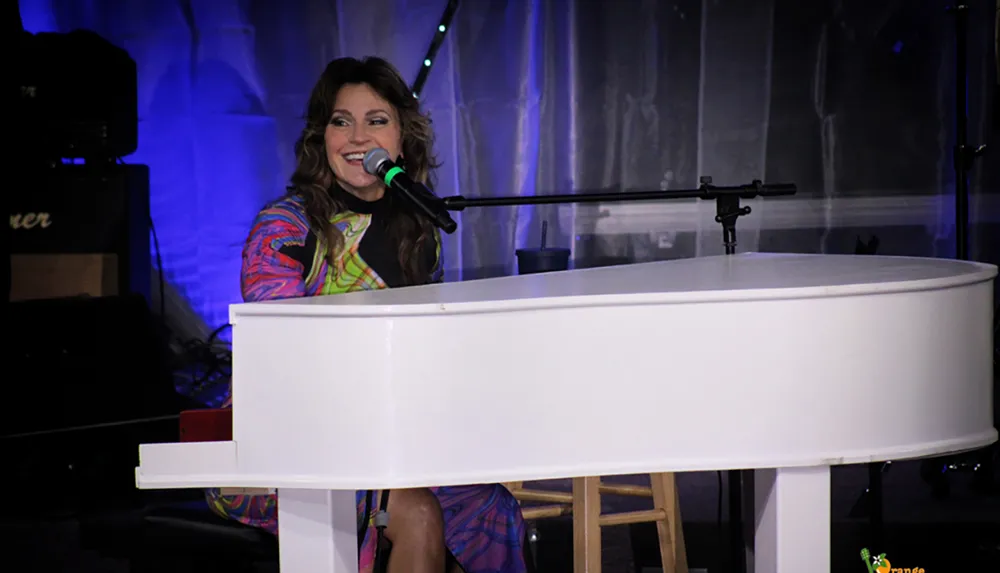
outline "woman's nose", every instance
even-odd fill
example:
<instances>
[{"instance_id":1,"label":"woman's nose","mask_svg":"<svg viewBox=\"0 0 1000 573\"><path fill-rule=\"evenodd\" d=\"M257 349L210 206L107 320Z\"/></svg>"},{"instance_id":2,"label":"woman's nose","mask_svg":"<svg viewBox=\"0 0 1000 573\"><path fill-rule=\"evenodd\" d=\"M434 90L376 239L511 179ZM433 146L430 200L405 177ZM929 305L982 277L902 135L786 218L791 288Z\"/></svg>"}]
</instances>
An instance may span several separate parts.
<instances>
[{"instance_id":1,"label":"woman's nose","mask_svg":"<svg viewBox=\"0 0 1000 573\"><path fill-rule=\"evenodd\" d=\"M350 134L351 140L356 142L361 141L365 141L368 139L368 135L366 129L364 125L360 123L356 123L351 130Z\"/></svg>"}]
</instances>

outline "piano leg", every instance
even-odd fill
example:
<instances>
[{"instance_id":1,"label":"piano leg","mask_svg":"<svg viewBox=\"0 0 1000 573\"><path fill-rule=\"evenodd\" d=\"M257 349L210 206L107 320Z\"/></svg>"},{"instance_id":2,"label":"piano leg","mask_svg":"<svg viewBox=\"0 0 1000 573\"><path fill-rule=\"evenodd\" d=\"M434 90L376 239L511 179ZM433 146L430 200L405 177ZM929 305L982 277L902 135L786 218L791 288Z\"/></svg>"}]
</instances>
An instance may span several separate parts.
<instances>
[{"instance_id":1,"label":"piano leg","mask_svg":"<svg viewBox=\"0 0 1000 573\"><path fill-rule=\"evenodd\" d=\"M281 573L358 573L357 523L357 510L354 491L297 489L279 489L278 494L279 560Z\"/></svg>"},{"instance_id":2,"label":"piano leg","mask_svg":"<svg viewBox=\"0 0 1000 573\"><path fill-rule=\"evenodd\" d=\"M830 573L831 529L831 475L829 466L755 470L753 478L754 484L755 514L754 551L749 570L753 573L795 573L805 571L813 573Z\"/></svg>"}]
</instances>

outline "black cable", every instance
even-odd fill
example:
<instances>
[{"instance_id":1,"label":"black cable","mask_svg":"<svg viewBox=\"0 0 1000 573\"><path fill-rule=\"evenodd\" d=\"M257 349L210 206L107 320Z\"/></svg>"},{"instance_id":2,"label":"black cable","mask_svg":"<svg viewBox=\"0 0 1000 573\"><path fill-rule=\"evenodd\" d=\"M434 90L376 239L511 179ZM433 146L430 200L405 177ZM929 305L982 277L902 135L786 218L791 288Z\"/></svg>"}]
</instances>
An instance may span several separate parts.
<instances>
[{"instance_id":1,"label":"black cable","mask_svg":"<svg viewBox=\"0 0 1000 573\"><path fill-rule=\"evenodd\" d=\"M223 331L228 328L231 328L232 324L227 323L218 327L211 333L207 339L206 344L211 345L221 333Z\"/></svg>"},{"instance_id":2,"label":"black cable","mask_svg":"<svg viewBox=\"0 0 1000 573\"><path fill-rule=\"evenodd\" d=\"M161 251L152 215L150 213L148 223L154 246L154 254L156 262L160 312L160 319L162 323L166 320L165 303L165 283ZM115 158L119 164L123 166L129 165L120 157Z\"/></svg>"},{"instance_id":3,"label":"black cable","mask_svg":"<svg viewBox=\"0 0 1000 573\"><path fill-rule=\"evenodd\" d=\"M721 470L716 472L717 474L717 523L721 531L723 516L723 492L724 488L723 483L723 473Z\"/></svg>"},{"instance_id":4,"label":"black cable","mask_svg":"<svg viewBox=\"0 0 1000 573\"><path fill-rule=\"evenodd\" d=\"M199 394L207 388L224 381L231 382L232 362L232 349L218 349L215 345L220 334L232 325L223 324L212 331L205 341L195 339L181 342L181 355L180 364L175 365L174 371L178 374L193 367L197 372L187 384L189 395ZM153 243L156 265L159 299L160 322L165 325L166 313L165 281L162 254L152 214L147 220ZM124 167L128 165L122 157L116 157L116 162Z\"/></svg>"},{"instance_id":5,"label":"black cable","mask_svg":"<svg viewBox=\"0 0 1000 573\"><path fill-rule=\"evenodd\" d=\"M157 275L160 309L160 318L161 322L166 321L165 302L165 283L162 258L158 238L152 216L150 214L149 221L149 226L153 240L154 246L154 250L157 268Z\"/></svg>"},{"instance_id":6,"label":"black cable","mask_svg":"<svg viewBox=\"0 0 1000 573\"><path fill-rule=\"evenodd\" d=\"M723 477L723 473L720 469L717 473L717 527L718 539L720 546L725 547L725 541L723 533L723 498L724 494Z\"/></svg>"},{"instance_id":7,"label":"black cable","mask_svg":"<svg viewBox=\"0 0 1000 573\"><path fill-rule=\"evenodd\" d=\"M388 549L385 545L384 531L388 524L389 516L387 509L389 490L384 488L381 493L380 507L375 516L375 524L377 533L376 544L376 550L373 568L373 573L385 573L387 568L387 563L386 554Z\"/></svg>"},{"instance_id":8,"label":"black cable","mask_svg":"<svg viewBox=\"0 0 1000 573\"><path fill-rule=\"evenodd\" d=\"M225 345L220 348L218 337L225 329L230 328L231 324L225 324L216 328L205 340L195 339L180 342L179 362L172 367L178 377L175 385L181 393L197 401L216 407L224 401L213 390L224 384L230 385L226 393L231 392L232 366L232 349Z\"/></svg>"},{"instance_id":9,"label":"black cable","mask_svg":"<svg viewBox=\"0 0 1000 573\"><path fill-rule=\"evenodd\" d=\"M359 553L360 552L371 514L373 495L373 490L367 490L366 493L364 510L362 519L358 527L357 540Z\"/></svg>"}]
</instances>

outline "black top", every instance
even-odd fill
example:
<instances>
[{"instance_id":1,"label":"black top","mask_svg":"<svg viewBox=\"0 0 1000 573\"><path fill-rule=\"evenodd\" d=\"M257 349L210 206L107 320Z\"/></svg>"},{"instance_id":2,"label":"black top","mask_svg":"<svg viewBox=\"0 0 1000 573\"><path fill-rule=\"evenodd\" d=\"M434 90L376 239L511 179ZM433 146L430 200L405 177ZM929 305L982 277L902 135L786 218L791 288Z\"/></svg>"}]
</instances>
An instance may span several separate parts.
<instances>
[{"instance_id":1,"label":"black top","mask_svg":"<svg viewBox=\"0 0 1000 573\"><path fill-rule=\"evenodd\" d=\"M399 261L398 250L399 241L393 238L388 231L391 220L403 214L398 211L408 208L405 204L401 205L399 200L389 190L377 201L366 201L335 186L329 193L345 205L349 213L338 213L335 218L338 223L345 222L353 229L359 229L362 234L361 239L357 243L357 253L366 265L373 271L391 288L406 286L403 271ZM317 243L314 233L308 233L303 245L286 245L281 251L303 265L303 278L307 277L311 272ZM429 274L435 267L440 250L426 245L420 254L425 257L425 268ZM356 218L351 217L352 213L361 216Z\"/></svg>"}]
</instances>

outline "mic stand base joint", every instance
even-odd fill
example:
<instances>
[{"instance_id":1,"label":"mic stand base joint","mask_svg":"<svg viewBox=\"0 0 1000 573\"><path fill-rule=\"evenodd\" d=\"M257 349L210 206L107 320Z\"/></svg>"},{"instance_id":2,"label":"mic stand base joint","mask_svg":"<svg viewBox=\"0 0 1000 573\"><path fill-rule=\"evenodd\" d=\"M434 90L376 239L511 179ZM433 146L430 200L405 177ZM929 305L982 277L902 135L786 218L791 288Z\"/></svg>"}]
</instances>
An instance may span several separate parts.
<instances>
[{"instance_id":1,"label":"mic stand base joint","mask_svg":"<svg viewBox=\"0 0 1000 573\"><path fill-rule=\"evenodd\" d=\"M723 241L726 255L735 254L737 242L736 235L736 223L739 217L750 214L752 210L750 206L740 207L740 194L730 193L713 193L712 180L711 176L701 176L700 181L701 185L700 189L706 197L714 197L716 201L716 213L715 221L721 224L723 229ZM762 186L762 181L754 180L750 187L751 191Z\"/></svg>"},{"instance_id":2,"label":"mic stand base joint","mask_svg":"<svg viewBox=\"0 0 1000 573\"><path fill-rule=\"evenodd\" d=\"M966 173L972 170L976 159L985 153L987 145L980 145L975 147L964 145L956 145L954 152L954 158L955 164L962 172Z\"/></svg>"}]
</instances>

